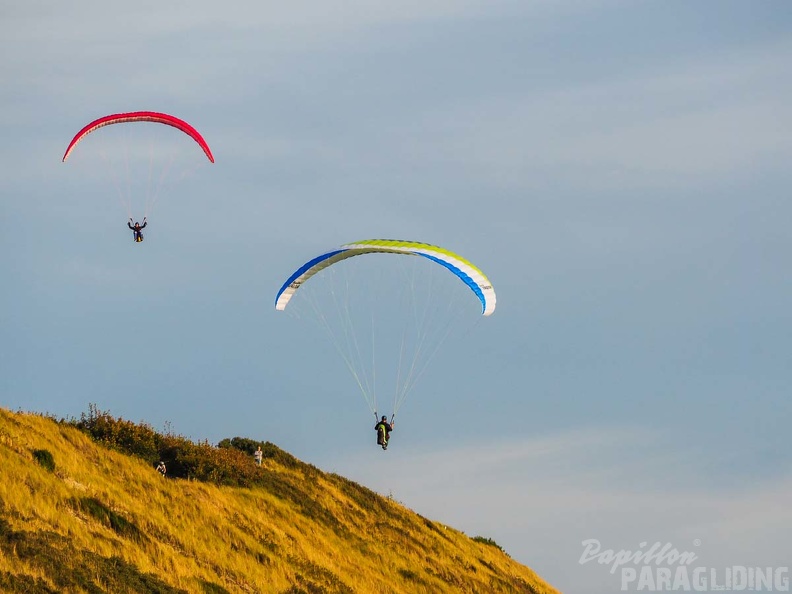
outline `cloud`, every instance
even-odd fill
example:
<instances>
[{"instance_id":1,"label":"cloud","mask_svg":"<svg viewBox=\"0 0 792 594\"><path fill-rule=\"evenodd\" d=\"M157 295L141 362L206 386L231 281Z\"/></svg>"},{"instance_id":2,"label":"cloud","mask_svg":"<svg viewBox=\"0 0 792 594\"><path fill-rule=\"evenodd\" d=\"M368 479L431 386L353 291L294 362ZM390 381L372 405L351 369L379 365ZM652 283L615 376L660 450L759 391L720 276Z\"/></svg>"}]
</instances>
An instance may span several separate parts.
<instances>
[{"instance_id":1,"label":"cloud","mask_svg":"<svg viewBox=\"0 0 792 594\"><path fill-rule=\"evenodd\" d=\"M492 98L482 94L462 96L455 105L441 104L436 112L426 112L416 126L432 132L420 136L421 142L405 143L402 151L419 162L442 161L463 166L468 176L528 189L543 186L565 172L575 171L567 183L591 186L622 188L638 184L653 187L736 174L763 167L780 169L792 145L786 123L792 119L792 86L783 74L792 48L788 42L775 42L727 55L697 57L673 55L644 74L573 82L560 78L547 85L525 85ZM418 138L402 131L401 138Z\"/></svg>"}]
</instances>

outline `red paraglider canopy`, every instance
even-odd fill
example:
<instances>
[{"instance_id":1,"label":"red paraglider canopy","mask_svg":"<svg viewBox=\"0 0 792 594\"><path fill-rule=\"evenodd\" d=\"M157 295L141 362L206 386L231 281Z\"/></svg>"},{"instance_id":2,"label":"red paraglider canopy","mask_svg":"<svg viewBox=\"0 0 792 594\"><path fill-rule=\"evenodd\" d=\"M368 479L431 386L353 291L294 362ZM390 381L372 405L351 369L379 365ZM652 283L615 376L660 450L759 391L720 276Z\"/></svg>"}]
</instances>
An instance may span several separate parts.
<instances>
[{"instance_id":1,"label":"red paraglider canopy","mask_svg":"<svg viewBox=\"0 0 792 594\"><path fill-rule=\"evenodd\" d=\"M171 126L183 132L195 140L205 153L210 162L214 163L215 161L209 146L199 132L187 122L169 114L147 111L132 112L108 115L97 119L88 124L77 133L68 146L61 161L65 162L77 144L87 135L97 129L107 125L138 121L159 123Z\"/></svg>"}]
</instances>

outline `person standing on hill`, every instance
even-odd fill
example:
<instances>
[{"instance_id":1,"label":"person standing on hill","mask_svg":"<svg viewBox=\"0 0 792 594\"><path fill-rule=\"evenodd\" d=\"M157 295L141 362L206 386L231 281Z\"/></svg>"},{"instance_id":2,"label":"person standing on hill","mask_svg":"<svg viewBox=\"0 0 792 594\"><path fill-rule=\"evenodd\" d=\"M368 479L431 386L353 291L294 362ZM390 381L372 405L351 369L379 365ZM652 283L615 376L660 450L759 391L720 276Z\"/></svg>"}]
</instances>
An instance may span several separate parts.
<instances>
[{"instance_id":1,"label":"person standing on hill","mask_svg":"<svg viewBox=\"0 0 792 594\"><path fill-rule=\"evenodd\" d=\"M263 453L260 445L259 445L257 450L255 451L254 456L255 461L257 466L261 466L262 465Z\"/></svg>"},{"instance_id":2,"label":"person standing on hill","mask_svg":"<svg viewBox=\"0 0 792 594\"><path fill-rule=\"evenodd\" d=\"M165 477L167 472L166 467L164 461L160 461L156 469L163 477Z\"/></svg>"}]
</instances>

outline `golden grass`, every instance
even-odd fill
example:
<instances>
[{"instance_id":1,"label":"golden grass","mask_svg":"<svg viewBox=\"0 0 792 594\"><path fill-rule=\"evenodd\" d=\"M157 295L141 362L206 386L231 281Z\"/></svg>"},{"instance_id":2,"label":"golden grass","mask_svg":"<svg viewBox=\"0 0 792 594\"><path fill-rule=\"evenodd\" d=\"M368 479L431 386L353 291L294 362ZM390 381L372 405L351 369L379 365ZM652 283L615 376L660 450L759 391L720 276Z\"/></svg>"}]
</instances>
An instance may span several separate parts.
<instances>
[{"instance_id":1,"label":"golden grass","mask_svg":"<svg viewBox=\"0 0 792 594\"><path fill-rule=\"evenodd\" d=\"M262 488L230 488L192 481L164 479L142 460L105 449L74 428L45 417L0 409L0 514L12 532L66 537L75 568L85 566L92 554L105 559L115 557L175 589L190 592L342 592L372 594L435 594L449 592L534 592L538 594L557 592L528 568L512 560L498 548L477 542L457 530L429 521L396 502L381 497L338 476L314 470L288 469L268 459L262 472L299 478L300 489L319 507L309 513L293 501ZM50 575L46 566L22 557L8 545L0 551L0 575L27 576L58 592L58 576ZM39 448L50 451L56 466L53 473L38 464L31 453ZM101 520L101 513L111 514L122 527ZM87 579L102 590L103 576ZM74 592L89 591L74 585Z\"/></svg>"}]
</instances>

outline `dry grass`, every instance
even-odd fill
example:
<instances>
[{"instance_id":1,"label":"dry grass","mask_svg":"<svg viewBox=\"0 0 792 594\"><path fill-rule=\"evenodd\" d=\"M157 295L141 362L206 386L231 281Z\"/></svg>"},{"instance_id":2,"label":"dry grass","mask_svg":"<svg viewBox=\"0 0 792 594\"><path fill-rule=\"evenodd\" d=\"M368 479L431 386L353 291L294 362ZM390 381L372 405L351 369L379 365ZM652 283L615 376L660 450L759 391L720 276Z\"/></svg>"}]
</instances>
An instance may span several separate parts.
<instances>
[{"instance_id":1,"label":"dry grass","mask_svg":"<svg viewBox=\"0 0 792 594\"><path fill-rule=\"evenodd\" d=\"M0 592L161 592L220 593L224 592L412 594L456 592L533 592L538 594L557 592L528 568L515 562L498 548L431 521L344 478L303 465L290 469L270 459L260 472L271 474L274 488L232 488L193 481L165 479L139 459L104 448L74 428L45 417L0 410ZM32 454L39 449L51 452L55 471L47 470Z\"/></svg>"}]
</instances>

